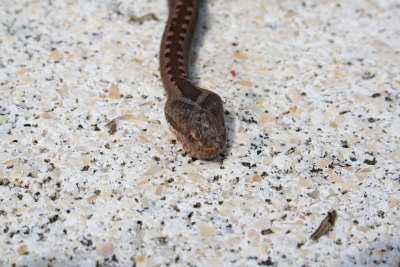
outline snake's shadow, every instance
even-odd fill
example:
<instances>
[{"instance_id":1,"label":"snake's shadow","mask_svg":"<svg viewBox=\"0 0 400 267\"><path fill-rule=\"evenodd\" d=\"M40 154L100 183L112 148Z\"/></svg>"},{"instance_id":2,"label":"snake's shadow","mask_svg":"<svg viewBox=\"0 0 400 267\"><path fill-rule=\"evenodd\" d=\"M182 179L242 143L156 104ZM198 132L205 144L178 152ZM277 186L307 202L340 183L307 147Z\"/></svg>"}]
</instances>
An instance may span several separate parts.
<instances>
[{"instance_id":1,"label":"snake's shadow","mask_svg":"<svg viewBox=\"0 0 400 267\"><path fill-rule=\"evenodd\" d=\"M200 53L199 52L204 43L207 30L208 29L210 24L209 25L207 6L207 0L200 0L199 3L199 13L197 27L192 46L192 53L191 58L190 71L191 77L196 77L196 73L198 73L195 68L199 67L198 64L193 64L197 59Z\"/></svg>"},{"instance_id":2,"label":"snake's shadow","mask_svg":"<svg viewBox=\"0 0 400 267\"><path fill-rule=\"evenodd\" d=\"M208 8L207 4L208 0L199 0L199 14L197 26L196 31L196 35L195 35L192 47L192 60L194 56L196 59L200 53L199 52L203 46L207 32L210 26L210 22L208 18ZM228 118L229 115L224 114L225 119L227 135L227 145L225 150L224 150L222 158L225 158L225 155L229 155L230 148L229 147L230 139L231 141L234 133L230 130L235 128L234 122L235 122L232 118ZM191 77L196 77L196 73L198 73L197 69L202 67L198 64L194 64L190 64L190 69ZM211 161L217 161L221 159L218 157ZM224 97L221 97L224 103ZM232 123L226 123L227 121Z\"/></svg>"}]
</instances>

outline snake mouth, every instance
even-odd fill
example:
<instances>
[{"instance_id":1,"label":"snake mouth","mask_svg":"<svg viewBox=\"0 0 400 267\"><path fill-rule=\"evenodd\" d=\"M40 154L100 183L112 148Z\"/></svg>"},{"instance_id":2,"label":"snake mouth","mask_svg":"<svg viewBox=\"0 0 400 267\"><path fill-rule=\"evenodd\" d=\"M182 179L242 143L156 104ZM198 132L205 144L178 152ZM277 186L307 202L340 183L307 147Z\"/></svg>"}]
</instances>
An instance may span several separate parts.
<instances>
[{"instance_id":1,"label":"snake mouth","mask_svg":"<svg viewBox=\"0 0 400 267\"><path fill-rule=\"evenodd\" d=\"M187 151L194 157L201 160L209 160L214 158L223 150L218 147L216 148L210 149L194 150L188 149Z\"/></svg>"},{"instance_id":2,"label":"snake mouth","mask_svg":"<svg viewBox=\"0 0 400 267\"><path fill-rule=\"evenodd\" d=\"M219 136L216 137L214 142L210 142L209 140L203 141L194 137L194 136L190 134L187 138L190 143L196 144L194 146L202 148L205 150L213 150L219 148L222 138L223 137Z\"/></svg>"},{"instance_id":3,"label":"snake mouth","mask_svg":"<svg viewBox=\"0 0 400 267\"><path fill-rule=\"evenodd\" d=\"M194 157L198 159L205 159L203 160L211 159L217 156L223 149L225 147L224 134L216 136L214 138L213 142L210 142L210 140L204 141L203 142L200 140L194 137L193 134L189 134L186 141L184 143L180 140L183 145L184 145L184 149Z\"/></svg>"},{"instance_id":4,"label":"snake mouth","mask_svg":"<svg viewBox=\"0 0 400 267\"><path fill-rule=\"evenodd\" d=\"M171 127L170 126L171 131L175 134L178 140L182 145L185 150L192 156L197 159L202 160L208 160L212 159L222 152L225 147L226 141L226 135L225 131L220 135L215 136L211 143L210 140L202 142L200 139L195 138L195 136L191 133L184 135Z\"/></svg>"}]
</instances>

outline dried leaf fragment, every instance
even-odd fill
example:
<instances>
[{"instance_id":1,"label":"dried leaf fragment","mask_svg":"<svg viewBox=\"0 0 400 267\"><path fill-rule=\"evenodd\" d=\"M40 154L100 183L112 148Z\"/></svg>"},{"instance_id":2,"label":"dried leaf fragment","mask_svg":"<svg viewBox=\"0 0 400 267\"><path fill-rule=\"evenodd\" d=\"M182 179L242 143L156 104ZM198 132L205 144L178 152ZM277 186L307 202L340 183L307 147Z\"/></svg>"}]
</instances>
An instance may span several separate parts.
<instances>
[{"instance_id":1,"label":"dried leaf fragment","mask_svg":"<svg viewBox=\"0 0 400 267\"><path fill-rule=\"evenodd\" d=\"M129 22L139 22L137 23L141 24L145 21L153 20L157 21L159 20L155 14L154 13L151 13L144 15L140 17L136 16L132 14L129 15Z\"/></svg>"},{"instance_id":2,"label":"dried leaf fragment","mask_svg":"<svg viewBox=\"0 0 400 267\"><path fill-rule=\"evenodd\" d=\"M115 121L113 121L115 122L111 124L109 130L109 134L112 135L116 132L116 127L117 125Z\"/></svg>"},{"instance_id":3,"label":"dried leaf fragment","mask_svg":"<svg viewBox=\"0 0 400 267\"><path fill-rule=\"evenodd\" d=\"M105 127L109 128L109 131L108 131L110 135L113 135L116 131L117 123L117 119L114 119L112 120L105 125Z\"/></svg>"},{"instance_id":4,"label":"dried leaf fragment","mask_svg":"<svg viewBox=\"0 0 400 267\"><path fill-rule=\"evenodd\" d=\"M316 241L322 236L327 234L333 227L337 217L337 213L336 210L331 211L333 212L328 212L328 214L324 220L323 220L318 228L309 238L315 241Z\"/></svg>"}]
</instances>

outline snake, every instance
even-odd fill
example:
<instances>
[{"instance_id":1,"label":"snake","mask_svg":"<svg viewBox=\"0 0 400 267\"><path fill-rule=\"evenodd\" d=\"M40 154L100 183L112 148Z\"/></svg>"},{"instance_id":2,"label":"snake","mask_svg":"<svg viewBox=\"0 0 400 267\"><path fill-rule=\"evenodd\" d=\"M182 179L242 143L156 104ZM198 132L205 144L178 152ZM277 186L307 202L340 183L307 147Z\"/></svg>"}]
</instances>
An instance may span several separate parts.
<instances>
[{"instance_id":1,"label":"snake","mask_svg":"<svg viewBox=\"0 0 400 267\"><path fill-rule=\"evenodd\" d=\"M198 87L191 81L189 68L190 64L191 48L196 30L196 26L199 14L199 0L168 0L169 12L168 18L162 38L161 42L159 58L161 79L168 97L164 109L165 116L170 129L175 135L186 151L195 158L205 160L214 158L224 150L227 141L224 117L223 103L221 97L217 94L209 90Z\"/></svg>"}]
</instances>

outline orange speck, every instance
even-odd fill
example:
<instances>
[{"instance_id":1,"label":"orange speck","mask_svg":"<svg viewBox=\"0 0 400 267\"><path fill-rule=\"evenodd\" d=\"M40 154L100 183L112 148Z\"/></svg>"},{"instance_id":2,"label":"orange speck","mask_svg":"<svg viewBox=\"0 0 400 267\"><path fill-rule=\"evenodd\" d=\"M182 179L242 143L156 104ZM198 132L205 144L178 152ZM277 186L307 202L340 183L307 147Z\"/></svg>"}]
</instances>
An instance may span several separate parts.
<instances>
[{"instance_id":1,"label":"orange speck","mask_svg":"<svg viewBox=\"0 0 400 267\"><path fill-rule=\"evenodd\" d=\"M143 263L145 261L145 257L140 255L136 257L136 262Z\"/></svg>"},{"instance_id":2,"label":"orange speck","mask_svg":"<svg viewBox=\"0 0 400 267\"><path fill-rule=\"evenodd\" d=\"M23 75L26 73L27 69L19 69L17 72L17 74L22 76Z\"/></svg>"},{"instance_id":3,"label":"orange speck","mask_svg":"<svg viewBox=\"0 0 400 267\"><path fill-rule=\"evenodd\" d=\"M334 73L335 77L341 77L345 75L345 72L343 71L335 71Z\"/></svg>"},{"instance_id":4,"label":"orange speck","mask_svg":"<svg viewBox=\"0 0 400 267\"><path fill-rule=\"evenodd\" d=\"M231 72L232 77L236 77L237 75L237 74L233 69Z\"/></svg>"},{"instance_id":5,"label":"orange speck","mask_svg":"<svg viewBox=\"0 0 400 267\"><path fill-rule=\"evenodd\" d=\"M383 258L385 254L383 251L379 250L374 250L375 255L376 254L381 258Z\"/></svg>"},{"instance_id":6,"label":"orange speck","mask_svg":"<svg viewBox=\"0 0 400 267\"><path fill-rule=\"evenodd\" d=\"M246 53L242 52L235 52L234 55L236 59L242 60L246 60L248 57L248 55Z\"/></svg>"},{"instance_id":7,"label":"orange speck","mask_svg":"<svg viewBox=\"0 0 400 267\"><path fill-rule=\"evenodd\" d=\"M333 122L330 122L329 124L332 128L337 129L338 129L338 127L337 123Z\"/></svg>"},{"instance_id":8,"label":"orange speck","mask_svg":"<svg viewBox=\"0 0 400 267\"><path fill-rule=\"evenodd\" d=\"M56 60L60 58L61 57L61 53L57 50L54 50L50 52L50 58L54 60Z\"/></svg>"},{"instance_id":9,"label":"orange speck","mask_svg":"<svg viewBox=\"0 0 400 267\"><path fill-rule=\"evenodd\" d=\"M285 18L289 18L294 16L297 14L295 12L291 11L287 12L284 16Z\"/></svg>"},{"instance_id":10,"label":"orange speck","mask_svg":"<svg viewBox=\"0 0 400 267\"><path fill-rule=\"evenodd\" d=\"M144 180L140 182L139 183L138 185L140 186L145 185L148 183L148 180Z\"/></svg>"},{"instance_id":11,"label":"orange speck","mask_svg":"<svg viewBox=\"0 0 400 267\"><path fill-rule=\"evenodd\" d=\"M143 62L143 60L136 58L132 58L132 61L138 64L142 64Z\"/></svg>"},{"instance_id":12,"label":"orange speck","mask_svg":"<svg viewBox=\"0 0 400 267\"><path fill-rule=\"evenodd\" d=\"M119 91L119 87L116 85L111 85L109 89L108 96L109 99L119 100L120 98Z\"/></svg>"},{"instance_id":13,"label":"orange speck","mask_svg":"<svg viewBox=\"0 0 400 267\"><path fill-rule=\"evenodd\" d=\"M150 141L145 137L146 136L140 135L139 138L140 140L147 143L148 142Z\"/></svg>"},{"instance_id":14,"label":"orange speck","mask_svg":"<svg viewBox=\"0 0 400 267\"><path fill-rule=\"evenodd\" d=\"M253 86L253 83L251 81L247 80L244 80L236 82L240 85L249 87Z\"/></svg>"},{"instance_id":15,"label":"orange speck","mask_svg":"<svg viewBox=\"0 0 400 267\"><path fill-rule=\"evenodd\" d=\"M300 215L299 217L300 219L305 220L306 219L304 215Z\"/></svg>"},{"instance_id":16,"label":"orange speck","mask_svg":"<svg viewBox=\"0 0 400 267\"><path fill-rule=\"evenodd\" d=\"M252 182L261 182L262 181L262 177L260 175L256 174L252 177Z\"/></svg>"},{"instance_id":17,"label":"orange speck","mask_svg":"<svg viewBox=\"0 0 400 267\"><path fill-rule=\"evenodd\" d=\"M274 117L271 115L267 113L262 113L260 116L260 117L258 121L259 124L266 123L274 122L275 121L275 117Z\"/></svg>"},{"instance_id":18,"label":"orange speck","mask_svg":"<svg viewBox=\"0 0 400 267\"><path fill-rule=\"evenodd\" d=\"M17 253L20 255L22 255L28 252L28 247L26 245L22 245L17 249Z\"/></svg>"},{"instance_id":19,"label":"orange speck","mask_svg":"<svg viewBox=\"0 0 400 267\"><path fill-rule=\"evenodd\" d=\"M45 112L41 114L41 117L45 119L51 119L52 117L50 113L46 112Z\"/></svg>"},{"instance_id":20,"label":"orange speck","mask_svg":"<svg viewBox=\"0 0 400 267\"><path fill-rule=\"evenodd\" d=\"M296 108L291 106L289 109L290 112L292 113L296 113L297 111L297 109Z\"/></svg>"},{"instance_id":21,"label":"orange speck","mask_svg":"<svg viewBox=\"0 0 400 267\"><path fill-rule=\"evenodd\" d=\"M33 77L27 76L23 76L21 80L22 80L26 83L30 83L35 79Z\"/></svg>"}]
</instances>

